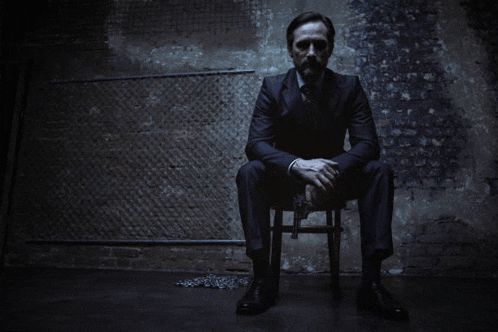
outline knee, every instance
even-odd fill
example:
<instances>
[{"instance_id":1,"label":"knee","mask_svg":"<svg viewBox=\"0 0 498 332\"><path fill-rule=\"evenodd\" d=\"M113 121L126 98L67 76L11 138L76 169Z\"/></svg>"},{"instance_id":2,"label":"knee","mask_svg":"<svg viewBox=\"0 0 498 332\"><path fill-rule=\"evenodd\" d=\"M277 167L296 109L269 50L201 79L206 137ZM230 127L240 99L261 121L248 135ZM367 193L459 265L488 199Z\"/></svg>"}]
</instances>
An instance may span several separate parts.
<instances>
[{"instance_id":1,"label":"knee","mask_svg":"<svg viewBox=\"0 0 498 332\"><path fill-rule=\"evenodd\" d=\"M236 181L237 185L246 182L253 182L259 179L265 171L265 166L261 161L255 160L254 161L250 161L242 166L239 170L236 177Z\"/></svg>"}]
</instances>

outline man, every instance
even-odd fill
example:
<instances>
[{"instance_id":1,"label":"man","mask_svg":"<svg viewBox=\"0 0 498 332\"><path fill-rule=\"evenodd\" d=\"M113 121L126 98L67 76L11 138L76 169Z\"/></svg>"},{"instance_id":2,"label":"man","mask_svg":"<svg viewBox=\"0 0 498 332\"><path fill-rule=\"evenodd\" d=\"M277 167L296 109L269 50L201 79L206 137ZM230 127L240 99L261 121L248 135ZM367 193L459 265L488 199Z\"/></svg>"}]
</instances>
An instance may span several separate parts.
<instances>
[{"instance_id":1,"label":"man","mask_svg":"<svg viewBox=\"0 0 498 332\"><path fill-rule=\"evenodd\" d=\"M247 246L247 254L253 261L254 279L252 285L237 305L237 314L257 314L265 311L274 304L279 291L269 269L270 235L270 207L272 202L291 198L299 193L304 193L310 207L318 207L326 201L338 196L349 199L358 198L361 225L362 281L357 297L357 308L370 310L379 315L394 319L408 319L408 313L397 305L380 283L381 261L393 253L391 227L393 196L392 169L379 160L379 145L369 103L357 77L336 74L326 67L333 50L335 33L332 23L327 17L317 13L309 12L296 17L287 28L287 48L295 67L283 75L265 78L257 99L250 127L246 151L249 162L241 167L237 175L239 205ZM348 130L351 149L345 153L343 147L346 130Z\"/></svg>"}]
</instances>

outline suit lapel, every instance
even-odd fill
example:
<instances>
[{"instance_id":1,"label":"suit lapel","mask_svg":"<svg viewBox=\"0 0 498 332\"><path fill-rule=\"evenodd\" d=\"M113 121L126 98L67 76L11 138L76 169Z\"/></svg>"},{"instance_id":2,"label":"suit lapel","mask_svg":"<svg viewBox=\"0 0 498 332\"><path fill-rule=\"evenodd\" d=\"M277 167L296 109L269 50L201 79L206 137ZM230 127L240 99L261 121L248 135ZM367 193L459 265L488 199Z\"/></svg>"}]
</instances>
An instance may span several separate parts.
<instances>
[{"instance_id":1,"label":"suit lapel","mask_svg":"<svg viewBox=\"0 0 498 332\"><path fill-rule=\"evenodd\" d=\"M332 118L338 115L337 113L338 109L339 97L337 79L334 72L330 70L326 70L324 79L322 87L322 94L324 98L324 102L326 106L326 114L327 118L332 117Z\"/></svg>"}]
</instances>

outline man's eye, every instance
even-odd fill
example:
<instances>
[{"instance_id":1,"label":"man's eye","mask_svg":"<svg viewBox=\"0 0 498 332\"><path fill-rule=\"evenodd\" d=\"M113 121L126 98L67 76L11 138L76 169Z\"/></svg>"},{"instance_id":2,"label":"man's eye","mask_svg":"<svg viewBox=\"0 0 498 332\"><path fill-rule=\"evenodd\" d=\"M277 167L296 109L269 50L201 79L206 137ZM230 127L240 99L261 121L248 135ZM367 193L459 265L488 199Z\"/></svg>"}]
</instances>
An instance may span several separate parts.
<instances>
[{"instance_id":1,"label":"man's eye","mask_svg":"<svg viewBox=\"0 0 498 332\"><path fill-rule=\"evenodd\" d=\"M327 46L327 41L322 40L318 40L316 41L301 41L296 44L297 47L302 50L305 50L309 48L312 43L314 47L317 51L323 51Z\"/></svg>"},{"instance_id":2,"label":"man's eye","mask_svg":"<svg viewBox=\"0 0 498 332\"><path fill-rule=\"evenodd\" d=\"M311 43L308 41L300 41L302 42L298 42L296 45L298 48L303 50L308 49Z\"/></svg>"},{"instance_id":3,"label":"man's eye","mask_svg":"<svg viewBox=\"0 0 498 332\"><path fill-rule=\"evenodd\" d=\"M327 42L322 40L318 41L317 41L313 43L316 50L319 51L323 51L327 46Z\"/></svg>"}]
</instances>

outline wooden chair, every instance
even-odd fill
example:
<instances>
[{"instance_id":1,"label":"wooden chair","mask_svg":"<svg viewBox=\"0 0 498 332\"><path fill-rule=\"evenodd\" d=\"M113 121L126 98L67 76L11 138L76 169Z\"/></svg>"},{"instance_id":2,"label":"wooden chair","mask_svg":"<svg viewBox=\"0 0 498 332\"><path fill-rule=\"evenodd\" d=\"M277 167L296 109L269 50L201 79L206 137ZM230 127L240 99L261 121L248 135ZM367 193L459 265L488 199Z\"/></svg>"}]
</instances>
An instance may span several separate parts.
<instances>
[{"instance_id":1,"label":"wooden chair","mask_svg":"<svg viewBox=\"0 0 498 332\"><path fill-rule=\"evenodd\" d=\"M280 278L281 252L282 242L282 233L292 233L291 238L297 239L299 233L326 233L328 237L328 242L332 289L334 296L340 296L339 273L340 241L340 236L343 229L341 226L341 211L346 205L346 201L341 200L330 202L320 209L310 211L307 207L304 195L298 195L292 202L280 203L276 204L271 207L275 210L274 223L272 229L273 234L272 238L271 265L272 272L277 278L277 283ZM308 213L316 212L317 211L326 211L326 225L311 225L301 226L300 221L307 218ZM283 225L283 211L294 211L294 225Z\"/></svg>"}]
</instances>

